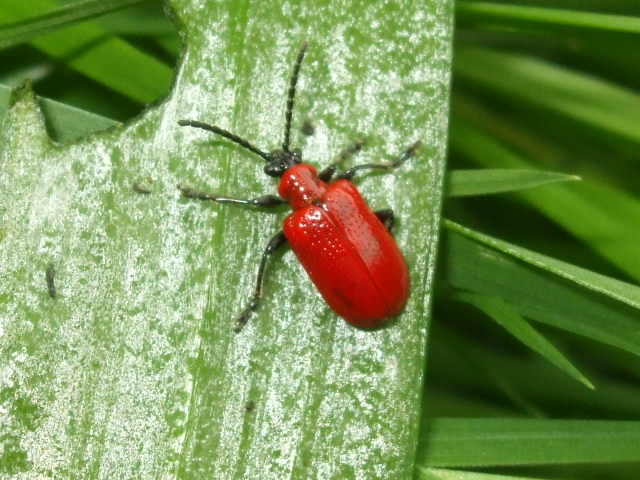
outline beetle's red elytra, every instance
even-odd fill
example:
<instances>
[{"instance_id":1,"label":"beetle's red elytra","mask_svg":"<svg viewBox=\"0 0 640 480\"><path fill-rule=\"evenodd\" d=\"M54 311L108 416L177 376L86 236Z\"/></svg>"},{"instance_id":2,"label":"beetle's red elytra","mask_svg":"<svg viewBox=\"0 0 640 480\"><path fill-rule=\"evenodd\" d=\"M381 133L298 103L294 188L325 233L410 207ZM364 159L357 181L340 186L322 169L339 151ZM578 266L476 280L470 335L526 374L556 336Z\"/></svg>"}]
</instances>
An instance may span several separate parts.
<instances>
[{"instance_id":1,"label":"beetle's red elytra","mask_svg":"<svg viewBox=\"0 0 640 480\"><path fill-rule=\"evenodd\" d=\"M264 170L267 175L280 179L278 189L279 196L267 195L250 199L244 199L201 192L180 186L183 195L190 198L260 207L274 207L288 202L294 211L284 221L283 229L272 237L264 252L259 266L255 291L248 305L237 319L235 330L240 331L262 299L266 267L269 257L280 247L288 243L322 296L333 311L350 323L360 328L369 329L381 327L403 310L409 297L410 287L409 275L404 258L390 232L395 217L392 210L372 211L351 180L358 171L376 169L390 171L398 167L416 154L420 142L416 142L392 162L357 165L339 174L333 183L329 183L334 176L340 161L362 148L362 142L358 142L340 155L330 166L319 172L311 164L302 163L300 151L290 149L290 132L296 88L300 67L307 48L305 41L299 52L290 81L285 119L285 135L281 149L266 153L242 138L221 128L194 120L180 120L178 124L203 129L224 137L263 158L267 163Z\"/></svg>"},{"instance_id":2,"label":"beetle's red elytra","mask_svg":"<svg viewBox=\"0 0 640 480\"><path fill-rule=\"evenodd\" d=\"M354 325L364 328L374 328L401 311L405 306L409 292L409 277L405 262L400 251L390 233L366 203L353 183L343 178L329 185L319 179L315 168L306 163L289 168L280 181L279 194L288 200L294 210L285 220L283 230L291 248L296 254L312 280L330 307L340 316Z\"/></svg>"}]
</instances>

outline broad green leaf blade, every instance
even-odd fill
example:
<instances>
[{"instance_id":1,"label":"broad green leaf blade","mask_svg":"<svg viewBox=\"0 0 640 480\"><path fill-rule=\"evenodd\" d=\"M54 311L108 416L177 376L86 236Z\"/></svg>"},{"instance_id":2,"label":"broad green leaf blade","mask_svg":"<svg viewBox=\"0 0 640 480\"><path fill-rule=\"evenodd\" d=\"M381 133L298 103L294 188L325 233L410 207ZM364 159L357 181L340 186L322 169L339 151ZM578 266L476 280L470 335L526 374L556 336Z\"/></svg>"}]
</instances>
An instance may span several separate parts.
<instances>
[{"instance_id":1,"label":"broad green leaf blade","mask_svg":"<svg viewBox=\"0 0 640 480\"><path fill-rule=\"evenodd\" d=\"M499 465L537 465L589 463L640 462L640 449L636 448L640 440L640 422L625 421L567 420L441 418L432 420L423 437L425 442L419 450L418 464L424 466L446 466L465 467Z\"/></svg>"},{"instance_id":2,"label":"broad green leaf blade","mask_svg":"<svg viewBox=\"0 0 640 480\"><path fill-rule=\"evenodd\" d=\"M408 2L378 6L334 2L312 7L297 2L246 4L210 2L205 8L185 0L172 5L189 38L173 91L163 104L150 109L132 124L59 146L49 141L30 94L23 92L5 117L0 140L0 192L5 200L0 209L0 262L3 266L0 308L0 421L14 445L4 471L29 479L54 475L72 478L213 478L218 479L349 478L410 478L417 441L429 305L442 193L450 63L451 3L427 5ZM349 326L326 307L292 254L277 255L269 269L264 301L242 333L233 333L234 319L253 290L258 259L268 238L280 227L286 211L261 216L258 212L180 199L177 184L246 197L275 192L276 182L263 175L260 159L223 140L176 124L179 119L192 118L221 125L269 150L282 142L285 97L293 60L303 38L310 46L301 74L294 118L293 143L311 164L324 165L353 140L366 135L370 143L357 162L389 160L419 138L424 142L421 154L393 175L363 175L357 182L374 209L394 207L397 217L396 237L407 258L414 287L405 313L386 329L365 332ZM57 298L48 296L45 271L50 262L55 265ZM315 125L316 134L306 139L298 130L306 118ZM136 193L134 183L148 185L150 194ZM362 21L378 28L361 31Z\"/></svg>"},{"instance_id":3,"label":"broad green leaf blade","mask_svg":"<svg viewBox=\"0 0 640 480\"><path fill-rule=\"evenodd\" d=\"M471 169L467 170L455 170L448 173L447 178L446 194L450 197L457 197L492 194L514 191L560 182L580 180L580 177L554 172L520 169Z\"/></svg>"},{"instance_id":4,"label":"broad green leaf blade","mask_svg":"<svg viewBox=\"0 0 640 480\"><path fill-rule=\"evenodd\" d=\"M530 348L546 358L565 372L588 387L594 389L593 385L556 347L537 331L508 304L498 297L464 292L455 293L454 298L464 301L476 307L499 324L515 337Z\"/></svg>"},{"instance_id":5,"label":"broad green leaf blade","mask_svg":"<svg viewBox=\"0 0 640 480\"><path fill-rule=\"evenodd\" d=\"M5 49L31 40L39 36L70 26L79 21L86 20L143 2L143 0L86 0L60 7L50 12L18 22L0 25L0 49Z\"/></svg>"},{"instance_id":6,"label":"broad green leaf blade","mask_svg":"<svg viewBox=\"0 0 640 480\"><path fill-rule=\"evenodd\" d=\"M449 232L445 235L448 261L441 264L440 277L444 283L457 288L487 295L498 295L510 304L524 317L545 323L640 355L640 335L638 309L588 290L574 282L523 263L493 248L482 245L455 232Z\"/></svg>"}]
</instances>

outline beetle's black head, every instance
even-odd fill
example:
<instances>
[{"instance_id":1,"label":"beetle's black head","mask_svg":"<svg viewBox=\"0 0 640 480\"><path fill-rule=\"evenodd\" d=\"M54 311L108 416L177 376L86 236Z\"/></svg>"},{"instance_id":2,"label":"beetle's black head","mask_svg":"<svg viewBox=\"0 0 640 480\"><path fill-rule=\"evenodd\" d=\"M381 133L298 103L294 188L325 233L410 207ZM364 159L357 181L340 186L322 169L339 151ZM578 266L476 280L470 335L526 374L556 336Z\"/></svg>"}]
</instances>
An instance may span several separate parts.
<instances>
[{"instance_id":1,"label":"beetle's black head","mask_svg":"<svg viewBox=\"0 0 640 480\"><path fill-rule=\"evenodd\" d=\"M302 162L301 153L299 150L287 151L280 149L269 153L270 161L264 168L264 173L272 177L280 177L290 168Z\"/></svg>"}]
</instances>

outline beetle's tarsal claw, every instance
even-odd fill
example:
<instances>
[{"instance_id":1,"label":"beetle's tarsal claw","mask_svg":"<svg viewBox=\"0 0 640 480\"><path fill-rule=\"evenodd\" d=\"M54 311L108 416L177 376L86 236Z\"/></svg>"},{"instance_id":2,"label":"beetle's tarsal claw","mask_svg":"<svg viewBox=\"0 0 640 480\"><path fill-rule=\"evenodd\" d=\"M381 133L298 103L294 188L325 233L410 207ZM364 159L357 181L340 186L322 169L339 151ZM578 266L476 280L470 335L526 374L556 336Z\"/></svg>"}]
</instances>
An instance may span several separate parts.
<instances>
[{"instance_id":1,"label":"beetle's tarsal claw","mask_svg":"<svg viewBox=\"0 0 640 480\"><path fill-rule=\"evenodd\" d=\"M241 331L248 322L250 312L243 312L238 318L236 322L233 330L237 333Z\"/></svg>"},{"instance_id":2,"label":"beetle's tarsal claw","mask_svg":"<svg viewBox=\"0 0 640 480\"><path fill-rule=\"evenodd\" d=\"M407 155L411 156L415 156L419 151L420 147L421 149L422 144L420 140L418 140L408 148L407 153Z\"/></svg>"},{"instance_id":3,"label":"beetle's tarsal claw","mask_svg":"<svg viewBox=\"0 0 640 480\"><path fill-rule=\"evenodd\" d=\"M407 148L405 152L398 158L393 162L389 163L390 169L396 168L400 166L410 159L417 155L421 146L421 142L419 140Z\"/></svg>"},{"instance_id":4,"label":"beetle's tarsal claw","mask_svg":"<svg viewBox=\"0 0 640 480\"><path fill-rule=\"evenodd\" d=\"M253 311L255 311L259 304L260 298L259 296L255 296L252 300L247 307L239 316L237 319L234 329L235 333L241 331L247 323Z\"/></svg>"},{"instance_id":5,"label":"beetle's tarsal claw","mask_svg":"<svg viewBox=\"0 0 640 480\"><path fill-rule=\"evenodd\" d=\"M178 185L177 187L181 192L184 197L189 198L197 198L197 192L190 188L182 185Z\"/></svg>"}]
</instances>

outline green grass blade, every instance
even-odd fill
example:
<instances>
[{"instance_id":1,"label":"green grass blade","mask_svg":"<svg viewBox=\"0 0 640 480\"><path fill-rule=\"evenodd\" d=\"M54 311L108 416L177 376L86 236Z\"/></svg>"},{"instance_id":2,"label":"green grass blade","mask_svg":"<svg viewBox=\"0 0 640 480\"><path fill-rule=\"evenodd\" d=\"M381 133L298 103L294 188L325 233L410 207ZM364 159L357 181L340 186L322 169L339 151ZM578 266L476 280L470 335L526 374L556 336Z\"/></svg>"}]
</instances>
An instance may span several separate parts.
<instances>
[{"instance_id":1,"label":"green grass blade","mask_svg":"<svg viewBox=\"0 0 640 480\"><path fill-rule=\"evenodd\" d=\"M448 172L446 191L448 197L459 197L500 193L515 191L554 183L580 180L580 177L555 172L521 169L472 169L468 170L456 170Z\"/></svg>"},{"instance_id":2,"label":"green grass blade","mask_svg":"<svg viewBox=\"0 0 640 480\"><path fill-rule=\"evenodd\" d=\"M596 292L600 293L627 304L640 310L640 286L635 285L596 273L585 269L538 253L481 233L465 227L448 220L444 220L443 224L446 228L450 229L530 264L558 275Z\"/></svg>"},{"instance_id":3,"label":"green grass blade","mask_svg":"<svg viewBox=\"0 0 640 480\"><path fill-rule=\"evenodd\" d=\"M530 204L602 255L623 271L640 281L640 251L637 247L640 243L640 230L635 226L640 225L640 202L623 191L600 184L595 180L585 181L569 185L550 185L545 187L544 196L525 190L518 193ZM464 155L475 163L491 168L532 168L531 162L518 155L459 116L454 116L452 124L452 134L451 149Z\"/></svg>"},{"instance_id":4,"label":"green grass blade","mask_svg":"<svg viewBox=\"0 0 640 480\"><path fill-rule=\"evenodd\" d=\"M574 282L525 264L511 256L502 253L494 248L482 245L455 232L451 232L445 236L448 250L447 261L442 263L441 278L447 284L456 288L488 295L498 295L512 306L524 317L545 323L592 339L640 355L640 334L638 309L588 290Z\"/></svg>"},{"instance_id":5,"label":"green grass blade","mask_svg":"<svg viewBox=\"0 0 640 480\"><path fill-rule=\"evenodd\" d=\"M443 466L466 467L500 465L538 465L592 463L640 462L640 422L626 421L568 420L437 418L432 420L428 429L424 433L422 446L419 450L418 464L422 466Z\"/></svg>"},{"instance_id":6,"label":"green grass blade","mask_svg":"<svg viewBox=\"0 0 640 480\"><path fill-rule=\"evenodd\" d=\"M542 477L503 475L457 470L436 468L432 468L417 466L414 478L416 480L554 480L548 476Z\"/></svg>"},{"instance_id":7,"label":"green grass blade","mask_svg":"<svg viewBox=\"0 0 640 480\"><path fill-rule=\"evenodd\" d=\"M499 324L524 344L541 355L578 381L590 388L594 388L593 384L550 342L538 332L508 304L498 297L462 292L454 294L453 298L466 302L476 307Z\"/></svg>"},{"instance_id":8,"label":"green grass blade","mask_svg":"<svg viewBox=\"0 0 640 480\"><path fill-rule=\"evenodd\" d=\"M633 91L583 73L527 56L500 52L484 48L466 46L457 49L454 69L459 79L472 83L519 104L527 104L550 111L556 112L597 131L607 133L632 142L636 145L640 143L640 132L637 126L637 113L640 109L640 94Z\"/></svg>"},{"instance_id":9,"label":"green grass blade","mask_svg":"<svg viewBox=\"0 0 640 480\"><path fill-rule=\"evenodd\" d=\"M456 20L461 28L465 29L516 32L552 32L562 34L623 34L636 35L640 34L640 18L631 16L615 15L584 11L574 9L548 8L524 5L481 2L459 1L456 5Z\"/></svg>"},{"instance_id":10,"label":"green grass blade","mask_svg":"<svg viewBox=\"0 0 640 480\"><path fill-rule=\"evenodd\" d=\"M114 35L120 36L150 37L157 40L167 38L172 38L179 44L179 39L177 35L175 26L165 13L161 6L155 3L144 2L140 6L118 11L98 19L96 23ZM144 19L143 23L140 19Z\"/></svg>"},{"instance_id":11,"label":"green grass blade","mask_svg":"<svg viewBox=\"0 0 640 480\"><path fill-rule=\"evenodd\" d=\"M539 355L523 355L521 349L515 349L503 332L481 323L477 317L469 319L465 324L475 328L471 331L448 328L455 322L460 323L465 320L437 311L433 323L433 329L429 349L429 360L434 367L429 370L423 410L431 416L464 417L501 417L560 418L568 412L575 418L588 418L601 419L606 413L607 419L634 419L640 416L639 394L637 385L640 359L623 351L612 349L607 345L588 342L591 348L586 349L578 337L547 329L561 343L595 386L595 390L586 389L578 382L568 381L565 373ZM609 375L609 371L616 371L632 381L624 381L618 376ZM469 332L474 337L469 342Z\"/></svg>"},{"instance_id":12,"label":"green grass blade","mask_svg":"<svg viewBox=\"0 0 640 480\"><path fill-rule=\"evenodd\" d=\"M50 12L31 18L13 23L0 25L0 49L5 49L34 39L42 35L50 33L65 27L71 26L80 21L91 19L109 13L143 2L145 0L86 0L60 7Z\"/></svg>"},{"instance_id":13,"label":"green grass blade","mask_svg":"<svg viewBox=\"0 0 640 480\"><path fill-rule=\"evenodd\" d=\"M71 68L84 75L126 97L144 104L153 102L166 93L172 77L172 68L148 54L140 51L121 39L110 36L100 28L89 23L81 23L32 40L31 44L48 55L66 64ZM57 5L49 0L32 0L28 2L7 2L0 5L0 22L15 22L28 18L34 9L45 11L53 8Z\"/></svg>"}]
</instances>

